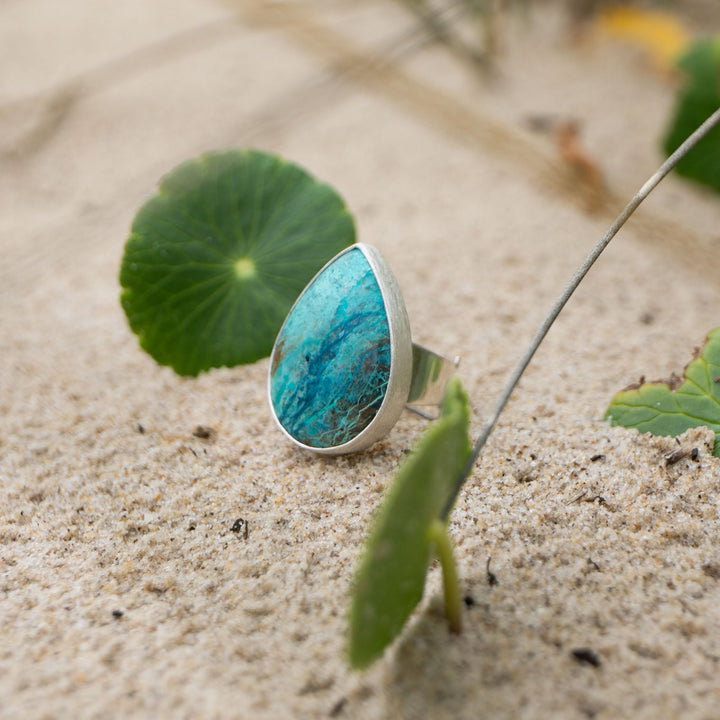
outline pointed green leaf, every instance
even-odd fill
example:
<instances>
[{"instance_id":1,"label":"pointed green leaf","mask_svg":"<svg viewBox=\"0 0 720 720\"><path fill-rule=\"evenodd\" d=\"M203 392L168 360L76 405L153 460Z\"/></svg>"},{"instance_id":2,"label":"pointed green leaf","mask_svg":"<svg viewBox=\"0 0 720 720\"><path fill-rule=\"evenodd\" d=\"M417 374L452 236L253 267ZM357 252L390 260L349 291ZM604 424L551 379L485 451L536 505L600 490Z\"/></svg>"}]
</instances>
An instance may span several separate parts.
<instances>
[{"instance_id":1,"label":"pointed green leaf","mask_svg":"<svg viewBox=\"0 0 720 720\"><path fill-rule=\"evenodd\" d=\"M458 478L470 454L470 441L468 435L469 413L468 399L458 379L454 377L450 382L443 402L442 416L427 429L413 451L402 464L374 522L356 578L350 613L349 660L354 668L365 668L379 657L388 644L397 636L422 596L427 571L432 554L434 524L451 498Z\"/></svg>"},{"instance_id":2,"label":"pointed green leaf","mask_svg":"<svg viewBox=\"0 0 720 720\"><path fill-rule=\"evenodd\" d=\"M636 388L620 392L613 398L605 416L612 424L637 429L641 432L649 432L656 435L676 436L691 428L704 425L712 429L716 435L713 455L720 457L720 327L709 333L700 355L686 366L684 381L675 391L665 382L645 383Z\"/></svg>"},{"instance_id":3,"label":"pointed green leaf","mask_svg":"<svg viewBox=\"0 0 720 720\"><path fill-rule=\"evenodd\" d=\"M252 150L210 153L180 165L162 181L158 194L147 202L136 215L126 246L120 273L121 302L133 331L138 334L141 345L159 364L170 365L178 374L193 375L213 367L250 363L269 354L280 326L295 299L317 271L333 256L356 240L353 221L339 196L331 188L315 180L302 169L275 156Z\"/></svg>"},{"instance_id":4,"label":"pointed green leaf","mask_svg":"<svg viewBox=\"0 0 720 720\"><path fill-rule=\"evenodd\" d=\"M679 64L685 75L685 82L679 93L674 113L663 144L665 153L669 155L700 125L714 112L720 107L720 35L695 42L686 54L680 59ZM687 154L676 166L678 173L703 183L720 192L720 127L716 127Z\"/></svg>"}]
</instances>

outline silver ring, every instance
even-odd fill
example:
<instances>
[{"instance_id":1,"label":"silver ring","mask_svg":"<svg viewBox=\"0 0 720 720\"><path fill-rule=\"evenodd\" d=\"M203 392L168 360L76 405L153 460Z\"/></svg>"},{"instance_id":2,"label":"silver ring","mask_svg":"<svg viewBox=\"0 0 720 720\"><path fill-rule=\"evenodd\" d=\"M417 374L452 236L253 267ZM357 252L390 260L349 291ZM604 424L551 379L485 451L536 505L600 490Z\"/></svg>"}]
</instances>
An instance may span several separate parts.
<instances>
[{"instance_id":1,"label":"silver ring","mask_svg":"<svg viewBox=\"0 0 720 720\"><path fill-rule=\"evenodd\" d=\"M387 434L397 421L405 406L438 404L457 364L412 343L409 320L397 281L378 250L359 242L339 253L318 272L294 303L279 332L271 355L268 378L268 395L272 413L282 432L299 447L323 454L344 454L364 449Z\"/></svg>"}]
</instances>

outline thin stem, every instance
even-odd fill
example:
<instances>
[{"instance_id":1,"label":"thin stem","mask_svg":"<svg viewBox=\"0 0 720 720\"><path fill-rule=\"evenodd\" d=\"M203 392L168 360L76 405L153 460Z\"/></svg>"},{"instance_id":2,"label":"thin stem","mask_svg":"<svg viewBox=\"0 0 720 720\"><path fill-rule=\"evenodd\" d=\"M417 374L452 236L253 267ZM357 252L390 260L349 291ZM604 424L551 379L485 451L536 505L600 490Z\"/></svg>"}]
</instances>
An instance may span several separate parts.
<instances>
[{"instance_id":1,"label":"thin stem","mask_svg":"<svg viewBox=\"0 0 720 720\"><path fill-rule=\"evenodd\" d=\"M429 531L430 540L434 543L437 556L439 558L442 570L446 617L450 631L457 634L461 632L461 608L462 604L458 574L453 552L453 545L448 533L447 522L437 519L432 522Z\"/></svg>"},{"instance_id":2,"label":"thin stem","mask_svg":"<svg viewBox=\"0 0 720 720\"><path fill-rule=\"evenodd\" d=\"M672 153L660 167L645 183L622 211L575 272L570 281L545 318L511 376L499 400L493 413L487 421L473 447L472 452L458 480L454 491L440 517L445 520L449 516L457 496L465 481L469 476L485 444L523 373L560 312L594 263L620 229L640 204L660 182L691 149L715 127L720 123L720 107Z\"/></svg>"}]
</instances>

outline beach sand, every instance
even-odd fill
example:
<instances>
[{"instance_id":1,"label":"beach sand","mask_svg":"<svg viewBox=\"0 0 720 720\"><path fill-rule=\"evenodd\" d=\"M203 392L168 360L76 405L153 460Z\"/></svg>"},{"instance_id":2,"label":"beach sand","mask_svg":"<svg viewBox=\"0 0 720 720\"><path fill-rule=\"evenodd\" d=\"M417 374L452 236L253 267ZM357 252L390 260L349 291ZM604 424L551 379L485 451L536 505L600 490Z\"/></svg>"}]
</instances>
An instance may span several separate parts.
<instances>
[{"instance_id":1,"label":"beach sand","mask_svg":"<svg viewBox=\"0 0 720 720\"><path fill-rule=\"evenodd\" d=\"M450 523L466 603L461 636L449 635L443 618L439 568L431 568L424 600L396 644L366 673L351 672L344 658L349 589L371 518L402 457L422 433L426 421L406 413L384 441L352 457L319 458L292 447L275 428L266 401L267 361L182 379L140 350L119 304L118 268L133 215L166 171L210 149L251 146L281 154L337 188L357 219L358 239L380 248L400 282L417 342L462 361L459 374L472 399L475 436L543 316L616 211L661 163L658 145L673 103L676 80L656 70L638 50L597 35L574 38L560 12L548 6L506 15L495 74L483 80L418 30L417 22L397 3L333 1L91 0L8 0L0 12L0 718L253 718L713 718L720 703L720 462L711 455L713 434L698 428L675 440L610 427L602 418L612 395L630 382L680 372L708 331L720 324L720 203L715 195L673 176L666 180L610 246L568 305L524 377L458 501ZM579 142L605 178L599 199L558 153L553 135L529 128L538 116L579 122ZM669 466L664 458L679 447L699 452ZM205 440L193 434L198 424L214 429Z\"/></svg>"}]
</instances>

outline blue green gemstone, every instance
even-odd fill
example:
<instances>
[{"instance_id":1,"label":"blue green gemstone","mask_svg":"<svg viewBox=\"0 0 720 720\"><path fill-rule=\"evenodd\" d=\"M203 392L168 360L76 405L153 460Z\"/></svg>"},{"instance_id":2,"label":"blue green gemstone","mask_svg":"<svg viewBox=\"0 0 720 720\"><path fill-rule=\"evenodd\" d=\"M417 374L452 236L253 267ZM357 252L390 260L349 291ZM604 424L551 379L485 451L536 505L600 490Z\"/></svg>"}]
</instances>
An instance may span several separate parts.
<instances>
[{"instance_id":1,"label":"blue green gemstone","mask_svg":"<svg viewBox=\"0 0 720 720\"><path fill-rule=\"evenodd\" d=\"M390 375L391 349L389 325L381 291L369 262L359 248L352 248L331 262L307 287L289 314L276 340L270 374L270 394L275 414L283 428L300 443L317 448L335 447L351 441L370 424L384 401Z\"/></svg>"}]
</instances>

